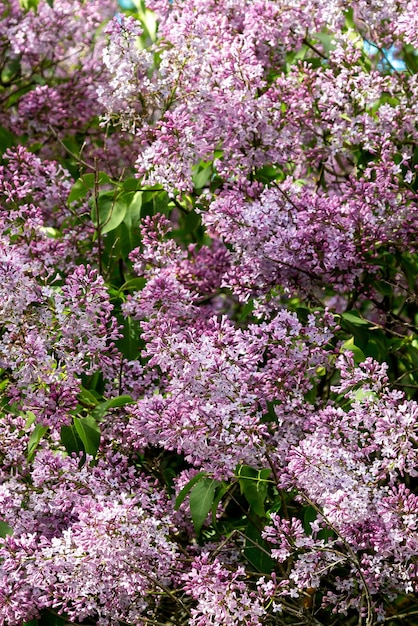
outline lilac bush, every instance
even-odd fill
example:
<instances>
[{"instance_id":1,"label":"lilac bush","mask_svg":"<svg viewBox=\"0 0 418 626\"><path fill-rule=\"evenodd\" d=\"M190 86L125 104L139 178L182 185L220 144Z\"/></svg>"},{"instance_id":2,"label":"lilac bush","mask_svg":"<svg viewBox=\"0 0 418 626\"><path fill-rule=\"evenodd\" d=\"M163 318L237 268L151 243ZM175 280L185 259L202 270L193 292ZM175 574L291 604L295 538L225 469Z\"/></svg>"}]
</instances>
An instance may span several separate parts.
<instances>
[{"instance_id":1,"label":"lilac bush","mask_svg":"<svg viewBox=\"0 0 418 626\"><path fill-rule=\"evenodd\" d=\"M418 611L418 543L417 174L418 31L416 2L316 0L136 0L117 4L115 0L6 0L0 3L0 419L0 626L123 625L225 626L415 624Z\"/></svg>"}]
</instances>

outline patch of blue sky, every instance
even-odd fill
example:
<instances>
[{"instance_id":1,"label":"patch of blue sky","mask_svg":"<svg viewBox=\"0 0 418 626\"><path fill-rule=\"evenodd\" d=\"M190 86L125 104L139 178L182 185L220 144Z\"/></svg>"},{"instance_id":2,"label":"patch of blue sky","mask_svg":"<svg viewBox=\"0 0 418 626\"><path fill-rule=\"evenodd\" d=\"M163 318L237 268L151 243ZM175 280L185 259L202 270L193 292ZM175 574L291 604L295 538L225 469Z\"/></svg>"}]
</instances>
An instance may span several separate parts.
<instances>
[{"instance_id":1,"label":"patch of blue sky","mask_svg":"<svg viewBox=\"0 0 418 626\"><path fill-rule=\"evenodd\" d=\"M407 67L405 63L402 59L397 58L397 50L395 46L392 46L391 48L383 50L384 55L378 65L379 68L383 68L388 69L399 72L406 71ZM368 41L364 40L363 43L363 47L365 51L368 55L372 56L376 54L382 54L380 49L372 43Z\"/></svg>"},{"instance_id":2,"label":"patch of blue sky","mask_svg":"<svg viewBox=\"0 0 418 626\"><path fill-rule=\"evenodd\" d=\"M123 9L134 9L135 7L134 1L133 3L132 0L118 0L118 2L119 6Z\"/></svg>"}]
</instances>

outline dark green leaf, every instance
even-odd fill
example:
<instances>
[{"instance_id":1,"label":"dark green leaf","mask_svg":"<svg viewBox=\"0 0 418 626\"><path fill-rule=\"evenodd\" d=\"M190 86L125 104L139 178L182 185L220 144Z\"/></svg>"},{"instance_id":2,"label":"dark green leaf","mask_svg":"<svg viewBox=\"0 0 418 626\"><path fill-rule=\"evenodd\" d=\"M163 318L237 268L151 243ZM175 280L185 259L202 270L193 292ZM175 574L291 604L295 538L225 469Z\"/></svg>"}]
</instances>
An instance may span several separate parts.
<instances>
[{"instance_id":1,"label":"dark green leaf","mask_svg":"<svg viewBox=\"0 0 418 626\"><path fill-rule=\"evenodd\" d=\"M246 466L240 466L238 473L238 476L241 492L245 497L252 511L257 515L261 517L265 516L265 510L264 503L267 495L268 485L268 478L271 473L269 469L259 470Z\"/></svg>"},{"instance_id":2,"label":"dark green leaf","mask_svg":"<svg viewBox=\"0 0 418 626\"><path fill-rule=\"evenodd\" d=\"M386 281L381 280L383 281L377 281L373 284L379 292L384 296L388 296L392 295L393 291L393 287Z\"/></svg>"},{"instance_id":3,"label":"dark green leaf","mask_svg":"<svg viewBox=\"0 0 418 626\"><path fill-rule=\"evenodd\" d=\"M92 202L91 219L96 228L103 234L111 231L117 228L123 221L126 215L128 208L127 198L121 197L118 198L114 191L106 191L100 193L97 199Z\"/></svg>"},{"instance_id":4,"label":"dark green leaf","mask_svg":"<svg viewBox=\"0 0 418 626\"><path fill-rule=\"evenodd\" d=\"M308 536L312 534L311 523L312 522L316 520L317 516L317 512L314 507L310 506L308 506L304 509L304 513L303 524L305 532Z\"/></svg>"},{"instance_id":5,"label":"dark green leaf","mask_svg":"<svg viewBox=\"0 0 418 626\"><path fill-rule=\"evenodd\" d=\"M38 626L64 626L70 622L67 619L55 613L52 613L47 610L41 612L41 616L38 620Z\"/></svg>"},{"instance_id":6,"label":"dark green leaf","mask_svg":"<svg viewBox=\"0 0 418 626\"><path fill-rule=\"evenodd\" d=\"M101 403L92 411L91 415L95 420L102 418L109 409L124 406L133 403L133 398L129 395L122 395L110 399L106 401Z\"/></svg>"},{"instance_id":7,"label":"dark green leaf","mask_svg":"<svg viewBox=\"0 0 418 626\"><path fill-rule=\"evenodd\" d=\"M196 483L206 476L205 472L201 471L192 478L181 490L176 498L175 505L175 510L178 510L181 505L184 501L190 491Z\"/></svg>"},{"instance_id":8,"label":"dark green leaf","mask_svg":"<svg viewBox=\"0 0 418 626\"><path fill-rule=\"evenodd\" d=\"M89 173L82 176L74 183L67 200L69 204L85 198L94 190L95 186L110 183L111 181L110 177L104 172L99 172L97 173Z\"/></svg>"},{"instance_id":9,"label":"dark green leaf","mask_svg":"<svg viewBox=\"0 0 418 626\"><path fill-rule=\"evenodd\" d=\"M33 431L29 439L28 446L28 458L32 457L41 440L48 430L48 427L43 426L38 424Z\"/></svg>"},{"instance_id":10,"label":"dark green leaf","mask_svg":"<svg viewBox=\"0 0 418 626\"><path fill-rule=\"evenodd\" d=\"M13 530L6 522L2 521L0 521L0 538L4 538L8 535L12 535L13 534Z\"/></svg>"},{"instance_id":11,"label":"dark green leaf","mask_svg":"<svg viewBox=\"0 0 418 626\"><path fill-rule=\"evenodd\" d=\"M83 444L74 426L72 425L65 425L61 427L60 434L60 439L66 450L69 455L73 453L79 454L81 452L85 452Z\"/></svg>"},{"instance_id":12,"label":"dark green leaf","mask_svg":"<svg viewBox=\"0 0 418 626\"><path fill-rule=\"evenodd\" d=\"M135 192L142 188L142 182L137 178L128 178L122 182L121 187L123 190L131 192Z\"/></svg>"},{"instance_id":13,"label":"dark green leaf","mask_svg":"<svg viewBox=\"0 0 418 626\"><path fill-rule=\"evenodd\" d=\"M124 283L120 288L119 291L141 291L144 287L146 283L146 282L145 278L133 278Z\"/></svg>"},{"instance_id":14,"label":"dark green leaf","mask_svg":"<svg viewBox=\"0 0 418 626\"><path fill-rule=\"evenodd\" d=\"M94 418L90 416L83 418L74 417L74 425L79 436L83 444L86 453L94 457L96 456L100 443L100 430Z\"/></svg>"},{"instance_id":15,"label":"dark green leaf","mask_svg":"<svg viewBox=\"0 0 418 626\"><path fill-rule=\"evenodd\" d=\"M81 404L93 407L97 405L98 403L97 397L89 390L83 387L82 386L80 392L78 395L78 400L79 400Z\"/></svg>"},{"instance_id":16,"label":"dark green leaf","mask_svg":"<svg viewBox=\"0 0 418 626\"><path fill-rule=\"evenodd\" d=\"M4 154L4 152L15 144L15 139L13 134L9 132L6 128L0 126L0 154Z\"/></svg>"},{"instance_id":17,"label":"dark green leaf","mask_svg":"<svg viewBox=\"0 0 418 626\"><path fill-rule=\"evenodd\" d=\"M140 344L139 335L140 331L139 322L129 317L126 318L118 315L117 317L118 321L123 327L123 336L115 343L119 351L129 360L133 360L138 358Z\"/></svg>"},{"instance_id":18,"label":"dark green leaf","mask_svg":"<svg viewBox=\"0 0 418 626\"><path fill-rule=\"evenodd\" d=\"M126 224L123 222L113 230L107 233L105 241L105 249L111 260L123 259L127 259L130 252L139 245L141 240L139 228L128 228Z\"/></svg>"},{"instance_id":19,"label":"dark green leaf","mask_svg":"<svg viewBox=\"0 0 418 626\"><path fill-rule=\"evenodd\" d=\"M220 502L224 496L229 490L230 486L227 482L223 481L216 490L214 498L212 505L212 523L216 525L216 515L218 507Z\"/></svg>"},{"instance_id":20,"label":"dark green leaf","mask_svg":"<svg viewBox=\"0 0 418 626\"><path fill-rule=\"evenodd\" d=\"M362 362L365 361L366 357L363 351L359 347L355 345L354 341L354 337L351 337L343 343L341 349L347 351L353 352L354 361L357 365Z\"/></svg>"},{"instance_id":21,"label":"dark green leaf","mask_svg":"<svg viewBox=\"0 0 418 626\"><path fill-rule=\"evenodd\" d=\"M270 574L274 569L276 565L275 561L271 557L269 547L266 541L262 539L260 529L253 522L249 521L245 530L246 539L245 540L244 555L245 557L255 569L264 574Z\"/></svg>"},{"instance_id":22,"label":"dark green leaf","mask_svg":"<svg viewBox=\"0 0 418 626\"><path fill-rule=\"evenodd\" d=\"M199 534L200 530L208 515L212 507L216 488L219 483L215 480L208 478L202 478L193 488L190 493L190 507L192 519L196 534Z\"/></svg>"},{"instance_id":23,"label":"dark green leaf","mask_svg":"<svg viewBox=\"0 0 418 626\"><path fill-rule=\"evenodd\" d=\"M350 311L352 312L346 312L341 314L341 317L346 321L356 326L369 326L371 323L367 320L360 317L359 313L355 311Z\"/></svg>"}]
</instances>

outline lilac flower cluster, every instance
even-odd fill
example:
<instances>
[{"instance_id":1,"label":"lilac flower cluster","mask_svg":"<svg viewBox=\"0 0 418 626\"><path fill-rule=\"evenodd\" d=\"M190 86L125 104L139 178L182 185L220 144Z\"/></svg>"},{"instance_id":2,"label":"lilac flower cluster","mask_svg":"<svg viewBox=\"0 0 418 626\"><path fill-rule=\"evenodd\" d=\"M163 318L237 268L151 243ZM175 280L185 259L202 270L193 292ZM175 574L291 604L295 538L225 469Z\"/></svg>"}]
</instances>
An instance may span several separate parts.
<instances>
[{"instance_id":1,"label":"lilac flower cluster","mask_svg":"<svg viewBox=\"0 0 418 626\"><path fill-rule=\"evenodd\" d=\"M288 467L280 481L285 488L296 488L301 498L315 507L318 516L307 533L298 519L288 521L272 515L272 526L265 529L265 536L280 547L271 552L281 563L293 556L294 562L286 584L281 591L283 595L297 593L302 589L320 587L321 575L329 574L338 565L350 563L351 575L344 579L335 578L335 591L328 594L324 601L345 610L351 606L361 606L365 593L394 597L400 592L414 594L417 590L417 528L418 498L404 485L405 476L415 477L417 473L416 429L418 405L413 401L406 401L402 393L388 390L385 369L369 359L356 368L349 357L344 357L341 362L343 384L338 388L351 403L347 411L331 405L312 415L305 435L288 454ZM322 528L332 529L335 538L327 540L318 537Z\"/></svg>"},{"instance_id":2,"label":"lilac flower cluster","mask_svg":"<svg viewBox=\"0 0 418 626\"><path fill-rule=\"evenodd\" d=\"M174 530L169 516L170 506L155 486L135 474L127 459L110 452L94 469L86 465L80 471L78 458L65 458L57 451L45 449L38 453L31 470L31 485L25 485L12 476L1 485L0 494L4 519L15 531L4 539L0 548L2 592L0 597L1 623L20 623L38 615L40 609L51 607L65 613L73 620L82 621L89 616L95 616L98 623L109 624L120 620L138 623L144 610L152 611L144 597L152 588L157 594L160 586L169 585L177 556L175 546L167 535Z\"/></svg>"},{"instance_id":3,"label":"lilac flower cluster","mask_svg":"<svg viewBox=\"0 0 418 626\"><path fill-rule=\"evenodd\" d=\"M323 3L309 2L293 3L291 9L280 2L257 3L241 1L232 5L196 2L174 3L168 11L158 2L155 10L161 11L160 38L154 47L159 60L157 65L149 53L134 47L136 27L129 20L114 25L105 60L114 77L102 100L104 106L126 126L130 124L143 145L137 161L138 172L149 184L162 185L172 193L193 190L193 172L199 161L213 161L215 173L229 183L218 197L204 199L209 211L203 218L212 235L231 245L233 269L224 282L240 296L268 291L274 283L300 287L320 281L347 292L364 272L378 271L370 260L370 252L383 244L398 247L406 244L415 250L414 224L417 217L410 186L416 171L409 164L412 154L409 147L416 139L415 117L417 90L415 75L395 73L382 75L378 69L367 67L360 34L345 28L343 3L333 2L324 10ZM392 6L389 13L368 7L369 3L355 2L353 19L361 30L365 24L381 24L363 35L379 43L388 39L381 22L390 19L393 38L389 44L400 46L410 40L404 31L405 21ZM300 62L283 71L287 51L302 46L307 30L334 29L327 48L319 41L316 59L326 59L316 67ZM286 175L277 188L248 182L248 178L272 164ZM352 153L360 148L374 156L371 167L354 168ZM129 45L129 71L117 55ZM141 80L141 97L131 104L134 85ZM383 92L386 100L380 105L376 105ZM398 158L403 143L402 160Z\"/></svg>"},{"instance_id":4,"label":"lilac flower cluster","mask_svg":"<svg viewBox=\"0 0 418 626\"><path fill-rule=\"evenodd\" d=\"M414 623L418 575L417 245L417 69L416 1L268 0L149 0L123 12L112 0L11 0L0 4L0 521L0 626L62 626L63 622L104 626L166 624L185 626L336 624ZM390 64L394 54L402 58L404 72Z\"/></svg>"}]
</instances>

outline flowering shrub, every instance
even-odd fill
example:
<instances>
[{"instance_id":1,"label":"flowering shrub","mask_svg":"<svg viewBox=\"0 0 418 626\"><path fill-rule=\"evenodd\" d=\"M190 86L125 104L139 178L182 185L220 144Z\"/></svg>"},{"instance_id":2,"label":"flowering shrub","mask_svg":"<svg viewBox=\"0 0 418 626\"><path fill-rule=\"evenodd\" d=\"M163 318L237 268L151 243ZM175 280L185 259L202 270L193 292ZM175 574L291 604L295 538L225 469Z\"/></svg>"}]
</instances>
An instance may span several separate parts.
<instances>
[{"instance_id":1,"label":"flowering shrub","mask_svg":"<svg viewBox=\"0 0 418 626\"><path fill-rule=\"evenodd\" d=\"M0 626L118 625L219 626L416 624L418 583L418 367L417 128L418 75L417 2L327 0L134 0L7 0L0 5Z\"/></svg>"}]
</instances>

